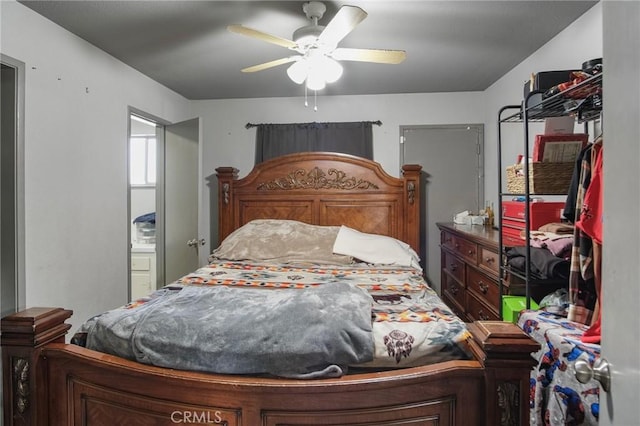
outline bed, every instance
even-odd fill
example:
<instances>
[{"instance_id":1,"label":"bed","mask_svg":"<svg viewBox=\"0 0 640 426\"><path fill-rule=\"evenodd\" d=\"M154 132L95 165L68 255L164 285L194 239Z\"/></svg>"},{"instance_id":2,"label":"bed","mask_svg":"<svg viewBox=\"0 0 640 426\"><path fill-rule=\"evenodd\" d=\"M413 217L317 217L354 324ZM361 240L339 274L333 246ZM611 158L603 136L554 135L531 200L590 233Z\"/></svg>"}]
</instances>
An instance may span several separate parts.
<instances>
[{"instance_id":1,"label":"bed","mask_svg":"<svg viewBox=\"0 0 640 426\"><path fill-rule=\"evenodd\" d=\"M387 365L372 363L369 357L344 360L331 365L352 367L331 376L312 369L289 371L257 371L253 374L223 374L151 365L65 342L70 325L64 323L73 313L65 308L36 307L2 318L4 420L6 425L67 425L207 423L233 425L391 425L395 424L482 425L528 425L529 415L529 374L534 364L531 354L540 347L512 322L482 321L464 325L453 335L457 345L442 344L444 356L429 361L408 355L407 343L414 343L403 334L386 333L391 349L383 345L380 350ZM239 231L259 222L288 221L390 238L419 255L424 201L420 166L404 165L400 179L387 174L378 163L349 155L329 153L299 153L265 161L239 180L235 167L217 168L217 217L219 241L229 241ZM211 264L172 285L182 288L186 283L198 291L217 279L233 281L230 270L247 267L245 262L234 260ZM382 306L402 307L403 297L395 292L375 292L367 294ZM385 273L389 268L347 264L337 275ZM270 271L269 283L286 282L278 274L302 276L302 270ZM418 280L419 267L412 265L401 267L406 280ZM295 266L318 276L323 268ZM443 304L437 314L455 322ZM390 310L377 315L401 315L404 310ZM423 297L438 297L422 287ZM177 290L170 285L165 291Z\"/></svg>"}]
</instances>

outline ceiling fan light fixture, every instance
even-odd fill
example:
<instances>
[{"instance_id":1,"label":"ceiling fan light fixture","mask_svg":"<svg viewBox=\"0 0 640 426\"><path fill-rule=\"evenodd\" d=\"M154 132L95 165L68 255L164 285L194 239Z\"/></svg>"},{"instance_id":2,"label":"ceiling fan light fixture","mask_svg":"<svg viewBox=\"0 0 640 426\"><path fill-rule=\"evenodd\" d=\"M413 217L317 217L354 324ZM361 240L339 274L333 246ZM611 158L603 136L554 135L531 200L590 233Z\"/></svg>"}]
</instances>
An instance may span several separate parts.
<instances>
[{"instance_id":1,"label":"ceiling fan light fixture","mask_svg":"<svg viewBox=\"0 0 640 426\"><path fill-rule=\"evenodd\" d=\"M324 89L326 86L326 81L324 77L321 73L310 70L308 77L307 75L306 84L307 88L311 90L318 91Z\"/></svg>"},{"instance_id":2,"label":"ceiling fan light fixture","mask_svg":"<svg viewBox=\"0 0 640 426\"><path fill-rule=\"evenodd\" d=\"M287 70L287 74L291 80L297 84L302 84L306 80L308 73L308 62L304 59L300 59L295 62L290 66L289 66Z\"/></svg>"},{"instance_id":3,"label":"ceiling fan light fixture","mask_svg":"<svg viewBox=\"0 0 640 426\"><path fill-rule=\"evenodd\" d=\"M324 56L318 61L317 68L319 69L327 83L333 83L337 81L341 77L343 72L343 68L341 64L337 61L333 59L326 56Z\"/></svg>"}]
</instances>

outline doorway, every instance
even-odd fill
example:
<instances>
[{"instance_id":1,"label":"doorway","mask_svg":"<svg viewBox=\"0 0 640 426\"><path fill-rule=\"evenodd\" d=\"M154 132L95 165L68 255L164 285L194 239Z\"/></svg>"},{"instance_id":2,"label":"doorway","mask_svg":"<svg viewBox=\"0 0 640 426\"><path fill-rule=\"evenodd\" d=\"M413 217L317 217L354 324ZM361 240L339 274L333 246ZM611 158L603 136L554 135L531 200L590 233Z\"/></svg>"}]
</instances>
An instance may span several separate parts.
<instances>
[{"instance_id":1,"label":"doorway","mask_svg":"<svg viewBox=\"0 0 640 426\"><path fill-rule=\"evenodd\" d=\"M142 297L196 269L199 264L199 249L205 242L199 231L200 190L199 186L200 130L199 118L172 124L130 107L129 116L129 151L128 155L129 209L128 219L129 229L129 295L131 300Z\"/></svg>"},{"instance_id":2,"label":"doorway","mask_svg":"<svg viewBox=\"0 0 640 426\"><path fill-rule=\"evenodd\" d=\"M467 210L477 212L484 207L484 169L483 124L465 124L463 125L441 125L401 126L400 164L420 164L423 168L423 183L425 204L424 214L421 220L424 233L421 244L421 253L425 266L425 276L433 288L439 293L441 289L441 276L440 235L436 222L451 222L455 213Z\"/></svg>"},{"instance_id":3,"label":"doorway","mask_svg":"<svg viewBox=\"0 0 640 426\"><path fill-rule=\"evenodd\" d=\"M162 125L135 113L131 113L129 117L129 207L130 241L130 300L134 300L147 295L158 286L157 272L156 237L156 209L157 153L158 139L162 131Z\"/></svg>"},{"instance_id":4,"label":"doorway","mask_svg":"<svg viewBox=\"0 0 640 426\"><path fill-rule=\"evenodd\" d=\"M10 314L26 307L24 248L24 220L25 216L24 205L24 124L25 64L4 54L0 54L0 167L0 237L0 267L1 289L0 293L1 317Z\"/></svg>"}]
</instances>

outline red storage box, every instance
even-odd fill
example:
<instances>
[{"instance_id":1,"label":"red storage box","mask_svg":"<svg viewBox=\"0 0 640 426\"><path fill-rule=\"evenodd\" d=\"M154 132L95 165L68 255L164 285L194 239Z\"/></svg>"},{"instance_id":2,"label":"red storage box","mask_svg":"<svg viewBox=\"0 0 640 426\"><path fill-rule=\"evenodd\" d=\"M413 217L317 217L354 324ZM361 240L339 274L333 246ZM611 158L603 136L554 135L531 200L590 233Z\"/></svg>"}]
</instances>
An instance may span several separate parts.
<instances>
[{"instance_id":1,"label":"red storage box","mask_svg":"<svg viewBox=\"0 0 640 426\"><path fill-rule=\"evenodd\" d=\"M539 227L548 223L560 222L563 210L565 206L565 202L529 202L529 218L531 230L538 230ZM522 223L522 229L524 229L525 215L525 202L515 201L506 201L502 203L503 213L503 219L510 220Z\"/></svg>"},{"instance_id":2,"label":"red storage box","mask_svg":"<svg viewBox=\"0 0 640 426\"><path fill-rule=\"evenodd\" d=\"M506 201L502 203L502 235L504 244L510 246L524 245L525 243L521 236L521 231L525 230L525 202L515 201ZM565 206L565 202L529 202L529 211L530 231L535 231L542 226L548 223L560 222L563 210Z\"/></svg>"}]
</instances>

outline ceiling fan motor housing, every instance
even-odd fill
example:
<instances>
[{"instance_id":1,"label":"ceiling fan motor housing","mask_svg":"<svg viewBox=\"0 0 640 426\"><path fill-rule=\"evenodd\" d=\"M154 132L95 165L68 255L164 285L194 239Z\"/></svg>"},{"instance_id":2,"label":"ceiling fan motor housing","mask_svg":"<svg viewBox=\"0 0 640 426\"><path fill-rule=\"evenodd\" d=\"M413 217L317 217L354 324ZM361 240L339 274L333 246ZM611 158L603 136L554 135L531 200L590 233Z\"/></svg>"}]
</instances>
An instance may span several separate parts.
<instances>
[{"instance_id":1,"label":"ceiling fan motor housing","mask_svg":"<svg viewBox=\"0 0 640 426\"><path fill-rule=\"evenodd\" d=\"M316 41L319 35L321 34L325 27L317 25L308 25L310 26L305 26L298 29L293 33L293 40L301 47L312 44Z\"/></svg>"},{"instance_id":2,"label":"ceiling fan motor housing","mask_svg":"<svg viewBox=\"0 0 640 426\"><path fill-rule=\"evenodd\" d=\"M307 18L312 20L316 19L320 20L326 11L326 6L322 2L314 1L303 4L303 12L306 14Z\"/></svg>"},{"instance_id":3,"label":"ceiling fan motor housing","mask_svg":"<svg viewBox=\"0 0 640 426\"><path fill-rule=\"evenodd\" d=\"M298 45L298 47L304 50L309 47L312 47L315 43L325 27L318 24L318 20L321 19L326 11L326 7L322 2L312 1L303 4L303 11L309 20L313 21L311 25L305 26L298 29L294 32L292 38Z\"/></svg>"}]
</instances>

